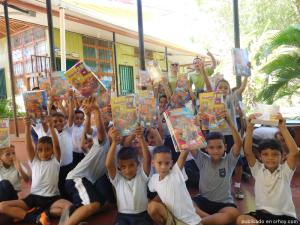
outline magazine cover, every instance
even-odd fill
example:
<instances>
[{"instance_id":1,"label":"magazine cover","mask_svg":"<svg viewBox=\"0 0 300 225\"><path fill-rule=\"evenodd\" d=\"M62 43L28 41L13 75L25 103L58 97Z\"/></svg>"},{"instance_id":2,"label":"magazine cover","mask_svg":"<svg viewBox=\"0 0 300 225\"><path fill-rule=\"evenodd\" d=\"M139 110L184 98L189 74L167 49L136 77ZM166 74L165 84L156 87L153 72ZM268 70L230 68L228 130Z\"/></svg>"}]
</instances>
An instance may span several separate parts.
<instances>
[{"instance_id":1,"label":"magazine cover","mask_svg":"<svg viewBox=\"0 0 300 225\"><path fill-rule=\"evenodd\" d=\"M251 70L248 65L249 62L248 53L246 50L237 48L235 48L232 50L233 64L233 70L235 75L238 76L251 76Z\"/></svg>"},{"instance_id":2,"label":"magazine cover","mask_svg":"<svg viewBox=\"0 0 300 225\"><path fill-rule=\"evenodd\" d=\"M158 109L156 104L156 100L154 97L153 91L145 90L143 91L139 91L138 90L136 100L137 98L137 100L138 120L141 126L146 127L157 127L158 123Z\"/></svg>"},{"instance_id":3,"label":"magazine cover","mask_svg":"<svg viewBox=\"0 0 300 225\"><path fill-rule=\"evenodd\" d=\"M137 112L135 100L135 96L133 95L129 95L127 96L115 97L111 98L111 102L112 116L114 125L119 131L122 136L125 136L131 134L135 129L137 125Z\"/></svg>"},{"instance_id":4,"label":"magazine cover","mask_svg":"<svg viewBox=\"0 0 300 225\"><path fill-rule=\"evenodd\" d=\"M105 86L98 78L89 68L86 64L82 62L77 62L74 66L64 73L65 76L68 81L82 96L87 97L95 95L96 93L106 91L106 87Z\"/></svg>"},{"instance_id":5,"label":"magazine cover","mask_svg":"<svg viewBox=\"0 0 300 225\"><path fill-rule=\"evenodd\" d=\"M139 85L140 89L142 87L147 87L152 86L152 82L149 74L148 71L144 71L140 70L139 73Z\"/></svg>"},{"instance_id":6,"label":"magazine cover","mask_svg":"<svg viewBox=\"0 0 300 225\"><path fill-rule=\"evenodd\" d=\"M148 61L146 67L147 70L149 74L151 79L153 82L153 84L157 84L157 83L161 82L162 79L164 75L162 73L161 69L159 65L156 61L152 60L153 61Z\"/></svg>"},{"instance_id":7,"label":"magazine cover","mask_svg":"<svg viewBox=\"0 0 300 225\"><path fill-rule=\"evenodd\" d=\"M66 94L67 90L71 88L71 86L68 82L65 76L63 71L56 71L51 74L51 95L56 97L60 97L61 98Z\"/></svg>"},{"instance_id":8,"label":"magazine cover","mask_svg":"<svg viewBox=\"0 0 300 225\"><path fill-rule=\"evenodd\" d=\"M45 90L48 96L49 95L51 94L51 84L49 78L50 77L43 76L41 74L38 78L38 81L40 90Z\"/></svg>"},{"instance_id":9,"label":"magazine cover","mask_svg":"<svg viewBox=\"0 0 300 225\"><path fill-rule=\"evenodd\" d=\"M46 91L42 90L38 90L36 91L31 91L23 92L23 95L24 103L27 115L32 121L32 123L39 123L44 117L48 115L47 102L47 98Z\"/></svg>"},{"instance_id":10,"label":"magazine cover","mask_svg":"<svg viewBox=\"0 0 300 225\"><path fill-rule=\"evenodd\" d=\"M10 143L9 128L9 119L0 119L0 149L5 148L6 148L10 147Z\"/></svg>"},{"instance_id":11,"label":"magazine cover","mask_svg":"<svg viewBox=\"0 0 300 225\"><path fill-rule=\"evenodd\" d=\"M171 136L173 135L176 142L179 150L192 149L197 149L206 147L206 143L205 138L200 129L194 124L193 119L193 114L186 108L179 108L172 110L168 110L164 112L164 116L166 120Z\"/></svg>"},{"instance_id":12,"label":"magazine cover","mask_svg":"<svg viewBox=\"0 0 300 225\"><path fill-rule=\"evenodd\" d=\"M205 118L202 122L202 130L216 129L217 128L222 129L226 129L226 122L220 115L225 109L224 101L223 100L223 96L221 93L213 92L207 92L205 93L200 93L199 96L199 106L200 112L205 114Z\"/></svg>"},{"instance_id":13,"label":"magazine cover","mask_svg":"<svg viewBox=\"0 0 300 225\"><path fill-rule=\"evenodd\" d=\"M278 126L279 120L277 119L277 115L280 111L280 107L276 105L270 105L260 104L256 104L254 107L254 112L256 119L252 120L251 122L255 124L260 124L272 126Z\"/></svg>"}]
</instances>

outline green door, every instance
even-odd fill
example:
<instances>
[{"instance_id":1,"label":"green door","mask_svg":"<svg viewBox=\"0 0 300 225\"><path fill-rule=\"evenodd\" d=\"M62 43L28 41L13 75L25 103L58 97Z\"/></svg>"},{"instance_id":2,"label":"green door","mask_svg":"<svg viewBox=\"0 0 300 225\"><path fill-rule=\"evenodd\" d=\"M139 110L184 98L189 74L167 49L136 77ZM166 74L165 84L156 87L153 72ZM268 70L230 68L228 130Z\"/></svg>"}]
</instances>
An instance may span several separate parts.
<instances>
[{"instance_id":1,"label":"green door","mask_svg":"<svg viewBox=\"0 0 300 225\"><path fill-rule=\"evenodd\" d=\"M4 69L0 69L0 99L5 99L7 98L6 85L5 75L5 71Z\"/></svg>"},{"instance_id":2,"label":"green door","mask_svg":"<svg viewBox=\"0 0 300 225\"><path fill-rule=\"evenodd\" d=\"M119 66L120 90L120 94L123 95L127 95L131 93L134 93L134 81L133 68L132 66L120 65Z\"/></svg>"}]
</instances>

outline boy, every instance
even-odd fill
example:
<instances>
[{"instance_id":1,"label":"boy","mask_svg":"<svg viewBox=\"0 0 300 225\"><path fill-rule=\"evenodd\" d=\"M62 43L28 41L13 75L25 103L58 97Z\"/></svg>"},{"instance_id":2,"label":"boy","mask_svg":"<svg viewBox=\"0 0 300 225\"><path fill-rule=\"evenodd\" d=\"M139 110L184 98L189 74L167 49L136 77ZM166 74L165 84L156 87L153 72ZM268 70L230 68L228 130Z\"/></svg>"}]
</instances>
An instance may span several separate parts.
<instances>
[{"instance_id":1,"label":"boy","mask_svg":"<svg viewBox=\"0 0 300 225\"><path fill-rule=\"evenodd\" d=\"M201 151L192 151L194 159L200 171L199 188L199 195L193 198L198 207L205 212L202 216L203 217L202 222L205 225L207 224L212 225L216 224L220 225L233 223L239 215L239 213L233 200L231 193L231 177L240 155L241 146L242 142L237 130L236 129L234 124L226 112L224 116L227 123L231 130L234 142L231 151L227 154L225 154L226 147L224 137L220 132L210 132L206 137L207 145L206 150L208 154Z\"/></svg>"},{"instance_id":2,"label":"boy","mask_svg":"<svg viewBox=\"0 0 300 225\"><path fill-rule=\"evenodd\" d=\"M103 193L103 191L108 189L112 191L109 181L105 177L106 170L104 165L107 152L109 148L109 143L103 123L102 118L101 111L96 103L94 98L91 98L84 103L84 107L87 111L85 125L89 127L91 118L90 112L93 112L97 129L97 138L95 138L93 146L81 161L67 176L65 185L68 195L72 201L73 206L64 212L64 214L61 219L61 224L68 225L76 225L92 215L100 211L106 200L111 194ZM86 127L85 127L85 131L91 129ZM67 219L67 220L64 224L62 221ZM69 219L67 214L71 214Z\"/></svg>"},{"instance_id":3,"label":"boy","mask_svg":"<svg viewBox=\"0 0 300 225\"><path fill-rule=\"evenodd\" d=\"M23 165L16 159L15 152L15 148L12 144L11 146L6 148L0 149L0 202L10 200L14 200L18 199L18 192L21 191L21 180L22 178L25 182L29 182L29 176L27 175L27 171Z\"/></svg>"},{"instance_id":4,"label":"boy","mask_svg":"<svg viewBox=\"0 0 300 225\"><path fill-rule=\"evenodd\" d=\"M57 138L51 118L48 118L48 122L52 138L46 136L39 139L36 152L34 150L30 132L30 120L27 118L25 122L26 126L26 148L28 156L32 166L32 179L31 192L25 199L8 201L0 203L0 212L10 217L15 219L15 221L19 221L23 220L27 222L31 222L33 221L45 225L50 224L46 212L42 212L40 216L32 218L32 214L26 212L33 208L38 206L42 211L47 210L50 206L50 214L57 216L61 214L63 208L67 206L69 202L60 199L58 187L58 175L60 167L60 150Z\"/></svg>"},{"instance_id":5,"label":"boy","mask_svg":"<svg viewBox=\"0 0 300 225\"><path fill-rule=\"evenodd\" d=\"M72 132L72 136L73 154L73 167L75 167L84 157L84 153L81 148L81 139L84 127L83 123L84 119L84 112L78 109L76 109L74 113L74 122Z\"/></svg>"},{"instance_id":6,"label":"boy","mask_svg":"<svg viewBox=\"0 0 300 225\"><path fill-rule=\"evenodd\" d=\"M121 138L117 130L113 128L112 135L112 143L106 159L106 165L109 177L111 182L115 188L116 192L118 209L117 221L115 222L119 225L127 224L128 225L151 225L152 223L151 219L147 213L147 207L148 203L147 194L147 185L150 168L150 156L146 141L143 136L143 132L142 127L138 127L135 132L135 134L141 144L142 154L142 166L139 162L137 150L131 147L122 147L117 154L117 166L119 170L117 170L115 162L116 147Z\"/></svg>"},{"instance_id":7,"label":"boy","mask_svg":"<svg viewBox=\"0 0 300 225\"><path fill-rule=\"evenodd\" d=\"M236 223L239 225L247 223L248 225L259 224L298 224L300 223L296 218L296 211L292 199L292 195L290 185L294 172L296 168L298 152L296 144L289 132L286 126L285 121L279 113L278 117L279 121L278 127L280 132L289 151L287 160L281 165L283 153L282 147L276 140L268 139L263 140L259 145L259 154L262 162L258 161L252 151L252 138L254 125L250 121L255 118L254 114L250 116L248 122L246 133L244 152L253 176L255 180L255 193L256 211L248 214L239 216Z\"/></svg>"},{"instance_id":8,"label":"boy","mask_svg":"<svg viewBox=\"0 0 300 225\"><path fill-rule=\"evenodd\" d=\"M171 150L166 146L160 146L155 148L153 152L152 163L154 166L157 173L153 175L150 179L148 186L151 192L157 192L158 196L148 204L148 212L151 217L157 224L162 225L166 224L171 225L193 225L200 224L201 219L196 212L196 208L194 206L191 198L185 184L187 177L185 177L182 170L189 151L187 150L181 152L179 158L173 167L173 164Z\"/></svg>"}]
</instances>

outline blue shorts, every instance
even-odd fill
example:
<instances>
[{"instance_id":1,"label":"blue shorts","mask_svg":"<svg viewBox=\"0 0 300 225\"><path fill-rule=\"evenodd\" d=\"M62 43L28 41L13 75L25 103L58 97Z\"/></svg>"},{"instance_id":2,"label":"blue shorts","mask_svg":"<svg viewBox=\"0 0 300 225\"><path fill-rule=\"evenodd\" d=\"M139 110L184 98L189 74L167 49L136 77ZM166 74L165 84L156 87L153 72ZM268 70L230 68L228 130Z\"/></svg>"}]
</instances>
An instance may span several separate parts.
<instances>
[{"instance_id":1,"label":"blue shorts","mask_svg":"<svg viewBox=\"0 0 300 225\"><path fill-rule=\"evenodd\" d=\"M146 211L141 213L135 214L131 214L119 213L117 214L116 225L153 225L153 221L152 220Z\"/></svg>"}]
</instances>

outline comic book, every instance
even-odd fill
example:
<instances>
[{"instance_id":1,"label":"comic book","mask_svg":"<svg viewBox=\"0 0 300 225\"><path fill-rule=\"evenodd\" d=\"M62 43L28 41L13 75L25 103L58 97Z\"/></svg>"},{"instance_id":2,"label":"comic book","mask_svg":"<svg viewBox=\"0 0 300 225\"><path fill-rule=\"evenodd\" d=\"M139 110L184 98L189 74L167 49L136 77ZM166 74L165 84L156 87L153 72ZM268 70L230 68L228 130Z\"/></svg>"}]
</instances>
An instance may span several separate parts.
<instances>
[{"instance_id":1,"label":"comic book","mask_svg":"<svg viewBox=\"0 0 300 225\"><path fill-rule=\"evenodd\" d=\"M260 104L256 104L254 107L254 112L256 119L252 119L251 122L255 124L261 124L271 126L278 126L279 120L277 119L277 115L280 111L280 107L276 105L270 105Z\"/></svg>"},{"instance_id":2,"label":"comic book","mask_svg":"<svg viewBox=\"0 0 300 225\"><path fill-rule=\"evenodd\" d=\"M66 94L67 90L71 88L71 86L68 82L65 76L63 71L56 71L51 74L51 95L56 97L57 98L61 98Z\"/></svg>"},{"instance_id":3,"label":"comic book","mask_svg":"<svg viewBox=\"0 0 300 225\"><path fill-rule=\"evenodd\" d=\"M161 69L159 65L156 61L152 60L147 62L146 68L149 74L151 79L153 82L153 84L157 84L157 83L161 82L164 75L162 73Z\"/></svg>"},{"instance_id":4,"label":"comic book","mask_svg":"<svg viewBox=\"0 0 300 225\"><path fill-rule=\"evenodd\" d=\"M199 103L200 107L199 108L200 112L204 114L206 119L202 120L202 130L206 130L219 128L220 129L226 129L227 125L225 119L220 116L220 115L223 111L224 113L225 107L223 99L223 95L222 93L212 92L208 92L204 93L200 93L199 96Z\"/></svg>"},{"instance_id":5,"label":"comic book","mask_svg":"<svg viewBox=\"0 0 300 225\"><path fill-rule=\"evenodd\" d=\"M140 70L139 73L139 85L137 85L141 88L144 87L148 87L152 85L151 79L149 74L148 71L144 71Z\"/></svg>"},{"instance_id":6,"label":"comic book","mask_svg":"<svg viewBox=\"0 0 300 225\"><path fill-rule=\"evenodd\" d=\"M235 75L238 76L251 76L251 70L248 65L249 62L248 53L245 49L234 48L232 49L233 65L233 70Z\"/></svg>"},{"instance_id":7,"label":"comic book","mask_svg":"<svg viewBox=\"0 0 300 225\"><path fill-rule=\"evenodd\" d=\"M38 78L38 82L40 90L45 90L48 96L49 95L51 94L51 85L49 77L47 77L44 75L40 75Z\"/></svg>"},{"instance_id":8,"label":"comic book","mask_svg":"<svg viewBox=\"0 0 300 225\"><path fill-rule=\"evenodd\" d=\"M175 141L177 146L177 148L175 145L175 150L176 148L181 151L187 149L198 149L206 147L206 143L205 138L200 129L194 124L193 119L193 114L186 108L180 108L172 110L168 110L164 112L164 116L168 126L171 135Z\"/></svg>"},{"instance_id":9,"label":"comic book","mask_svg":"<svg viewBox=\"0 0 300 225\"><path fill-rule=\"evenodd\" d=\"M143 91L139 91L138 90L136 99L137 101L138 120L141 126L146 127L157 127L158 123L158 109L156 103L156 98L155 100L153 91L145 90Z\"/></svg>"},{"instance_id":10,"label":"comic book","mask_svg":"<svg viewBox=\"0 0 300 225\"><path fill-rule=\"evenodd\" d=\"M48 115L47 102L47 96L46 91L42 90L38 90L34 91L29 91L23 92L23 95L24 103L27 115L30 118L34 124L41 122L41 121L44 117Z\"/></svg>"},{"instance_id":11,"label":"comic book","mask_svg":"<svg viewBox=\"0 0 300 225\"><path fill-rule=\"evenodd\" d=\"M111 102L112 116L114 125L119 131L122 136L125 136L131 134L135 129L137 125L137 111L136 107L135 96L133 95L127 95L129 96L125 96L115 97L111 98Z\"/></svg>"},{"instance_id":12,"label":"comic book","mask_svg":"<svg viewBox=\"0 0 300 225\"><path fill-rule=\"evenodd\" d=\"M0 149L9 147L10 145L9 127L9 119L0 119Z\"/></svg>"},{"instance_id":13,"label":"comic book","mask_svg":"<svg viewBox=\"0 0 300 225\"><path fill-rule=\"evenodd\" d=\"M107 91L105 86L100 80L89 68L85 63L80 61L81 62L76 63L74 66L64 73L65 76L68 81L81 95L85 97L94 96L98 93L100 92Z\"/></svg>"}]
</instances>

